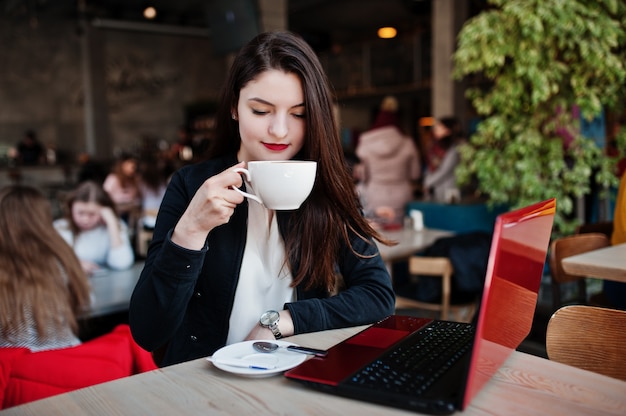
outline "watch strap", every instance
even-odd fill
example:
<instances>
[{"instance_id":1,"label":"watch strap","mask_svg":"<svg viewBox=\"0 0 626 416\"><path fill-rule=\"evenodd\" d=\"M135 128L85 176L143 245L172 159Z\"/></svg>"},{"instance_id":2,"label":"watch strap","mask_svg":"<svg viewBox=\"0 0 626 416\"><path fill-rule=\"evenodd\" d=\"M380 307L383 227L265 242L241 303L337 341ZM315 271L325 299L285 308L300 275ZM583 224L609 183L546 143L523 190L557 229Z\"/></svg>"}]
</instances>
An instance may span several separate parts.
<instances>
[{"instance_id":1,"label":"watch strap","mask_svg":"<svg viewBox=\"0 0 626 416\"><path fill-rule=\"evenodd\" d=\"M274 325L269 326L269 328L272 332L274 336L277 340L283 337L282 334L279 329L277 324L272 324Z\"/></svg>"}]
</instances>

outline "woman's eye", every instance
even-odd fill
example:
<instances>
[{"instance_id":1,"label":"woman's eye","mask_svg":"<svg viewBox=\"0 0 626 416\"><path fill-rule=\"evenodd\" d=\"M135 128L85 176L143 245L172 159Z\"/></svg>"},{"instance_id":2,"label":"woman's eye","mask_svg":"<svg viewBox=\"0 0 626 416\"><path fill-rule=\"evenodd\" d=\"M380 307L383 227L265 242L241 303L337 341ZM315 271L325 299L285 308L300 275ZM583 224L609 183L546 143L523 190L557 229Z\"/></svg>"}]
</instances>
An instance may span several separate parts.
<instances>
[{"instance_id":1,"label":"woman's eye","mask_svg":"<svg viewBox=\"0 0 626 416\"><path fill-rule=\"evenodd\" d=\"M302 113L296 113L292 114L292 115L297 118L304 119L306 118L306 114Z\"/></svg>"},{"instance_id":2,"label":"woman's eye","mask_svg":"<svg viewBox=\"0 0 626 416\"><path fill-rule=\"evenodd\" d=\"M252 113L256 115L264 115L268 113L268 111L260 110L256 109L252 109Z\"/></svg>"}]
</instances>

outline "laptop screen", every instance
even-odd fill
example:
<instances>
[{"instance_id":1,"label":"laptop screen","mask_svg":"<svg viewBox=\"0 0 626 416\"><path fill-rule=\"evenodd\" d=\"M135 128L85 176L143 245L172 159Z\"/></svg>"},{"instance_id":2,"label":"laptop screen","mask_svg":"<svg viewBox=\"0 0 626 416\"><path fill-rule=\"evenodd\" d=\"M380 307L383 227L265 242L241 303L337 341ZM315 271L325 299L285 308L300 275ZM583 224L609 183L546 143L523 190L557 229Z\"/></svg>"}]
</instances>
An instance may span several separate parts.
<instances>
[{"instance_id":1,"label":"laptop screen","mask_svg":"<svg viewBox=\"0 0 626 416\"><path fill-rule=\"evenodd\" d=\"M538 277L542 275L551 234L556 205L556 201L551 199L522 209L500 215L496 220L485 282L485 288L479 311L476 337L470 364L469 376L463 402L463 409L467 406L475 395L500 367L510 354L524 339L530 332L541 281Z\"/></svg>"}]
</instances>

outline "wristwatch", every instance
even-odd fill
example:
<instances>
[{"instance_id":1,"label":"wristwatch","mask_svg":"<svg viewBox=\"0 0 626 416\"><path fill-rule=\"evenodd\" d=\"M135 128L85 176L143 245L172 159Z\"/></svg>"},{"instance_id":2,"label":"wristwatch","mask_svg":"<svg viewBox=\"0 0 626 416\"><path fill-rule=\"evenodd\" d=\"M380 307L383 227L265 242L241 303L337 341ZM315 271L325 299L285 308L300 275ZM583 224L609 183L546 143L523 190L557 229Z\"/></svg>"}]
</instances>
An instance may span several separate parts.
<instances>
[{"instance_id":1,"label":"wristwatch","mask_svg":"<svg viewBox=\"0 0 626 416\"><path fill-rule=\"evenodd\" d=\"M280 318L279 312L274 310L268 310L261 315L259 322L259 324L263 327L269 328L272 332L276 340L282 338L282 335L278 327L278 323Z\"/></svg>"}]
</instances>

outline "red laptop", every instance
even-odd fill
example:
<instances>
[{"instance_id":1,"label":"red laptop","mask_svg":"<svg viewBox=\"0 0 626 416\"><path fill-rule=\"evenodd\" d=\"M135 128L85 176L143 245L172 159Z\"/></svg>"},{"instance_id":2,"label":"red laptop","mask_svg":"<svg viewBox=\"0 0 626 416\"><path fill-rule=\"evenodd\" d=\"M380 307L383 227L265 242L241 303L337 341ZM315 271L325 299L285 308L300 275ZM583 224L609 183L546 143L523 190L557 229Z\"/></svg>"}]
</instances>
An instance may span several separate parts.
<instances>
[{"instance_id":1,"label":"red laptop","mask_svg":"<svg viewBox=\"0 0 626 416\"><path fill-rule=\"evenodd\" d=\"M375 324L329 349L326 357L314 357L285 373L287 377L327 392L365 401L434 414L445 414L464 409L476 394L498 369L510 354L530 332L551 233L556 205L555 199L551 199L497 216L495 224L483 293L476 323L472 324L394 315Z\"/></svg>"}]
</instances>

